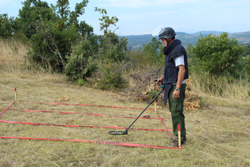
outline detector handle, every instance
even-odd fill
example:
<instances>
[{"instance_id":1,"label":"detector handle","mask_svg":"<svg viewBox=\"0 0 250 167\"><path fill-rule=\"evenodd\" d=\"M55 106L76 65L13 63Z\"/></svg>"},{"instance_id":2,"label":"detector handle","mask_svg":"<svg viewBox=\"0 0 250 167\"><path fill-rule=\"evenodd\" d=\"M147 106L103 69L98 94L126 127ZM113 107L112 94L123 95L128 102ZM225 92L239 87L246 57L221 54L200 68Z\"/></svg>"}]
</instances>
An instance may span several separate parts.
<instances>
[{"instance_id":1,"label":"detector handle","mask_svg":"<svg viewBox=\"0 0 250 167\"><path fill-rule=\"evenodd\" d=\"M163 90L165 87L162 81L159 81L163 84L161 86ZM156 83L158 79L155 79L155 81Z\"/></svg>"}]
</instances>

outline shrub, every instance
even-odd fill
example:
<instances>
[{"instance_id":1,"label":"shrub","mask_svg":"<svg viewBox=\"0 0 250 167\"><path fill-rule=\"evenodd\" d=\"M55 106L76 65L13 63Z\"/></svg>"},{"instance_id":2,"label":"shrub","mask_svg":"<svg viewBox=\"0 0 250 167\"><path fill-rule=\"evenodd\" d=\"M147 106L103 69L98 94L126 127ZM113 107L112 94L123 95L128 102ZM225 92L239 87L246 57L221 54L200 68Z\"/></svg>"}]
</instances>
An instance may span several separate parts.
<instances>
[{"instance_id":1,"label":"shrub","mask_svg":"<svg viewBox=\"0 0 250 167\"><path fill-rule=\"evenodd\" d=\"M228 34L226 33L221 33L220 36L212 36L212 34L210 34L206 37L202 37L198 39L198 41L195 46L192 50L191 68L193 72L204 71L209 72L209 74L220 76L227 76L225 75L236 77L237 75L237 68L238 68L237 64L241 54L243 51L243 46L239 45L236 39L232 39L228 38Z\"/></svg>"},{"instance_id":2,"label":"shrub","mask_svg":"<svg viewBox=\"0 0 250 167\"><path fill-rule=\"evenodd\" d=\"M98 87L102 89L110 89L123 88L127 87L128 82L122 77L122 69L119 67L121 67L119 63L112 63L108 62L106 63L102 63L99 68L98 71L98 72L100 79Z\"/></svg>"},{"instance_id":3,"label":"shrub","mask_svg":"<svg viewBox=\"0 0 250 167\"><path fill-rule=\"evenodd\" d=\"M97 69L97 62L92 56L94 51L92 47L93 46L90 40L84 40L80 42L79 43L79 44L73 47L72 52L70 56L66 57L68 62L65 68L65 73L67 77L68 81L69 80L75 81L80 79L79 83L82 83L81 80L86 80L86 77L90 77L95 70Z\"/></svg>"}]
</instances>

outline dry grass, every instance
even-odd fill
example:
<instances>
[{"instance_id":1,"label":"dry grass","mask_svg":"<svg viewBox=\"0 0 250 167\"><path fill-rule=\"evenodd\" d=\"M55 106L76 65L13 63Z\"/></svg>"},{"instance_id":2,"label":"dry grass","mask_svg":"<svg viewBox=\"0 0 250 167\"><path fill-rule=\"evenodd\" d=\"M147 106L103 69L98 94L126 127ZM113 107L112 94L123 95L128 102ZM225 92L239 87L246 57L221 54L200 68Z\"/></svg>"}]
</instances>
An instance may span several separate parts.
<instances>
[{"instance_id":1,"label":"dry grass","mask_svg":"<svg viewBox=\"0 0 250 167\"><path fill-rule=\"evenodd\" d=\"M249 140L250 136L250 106L249 101L236 99L218 97L203 93L193 86L193 90L202 97L208 108L196 111L191 111L185 112L188 143L179 150L145 148L135 148L100 144L51 141L17 140L13 139L0 139L0 145L1 153L0 166L98 166L216 166L250 166L250 144ZM22 69L21 60L17 62L14 61L15 56L25 55L26 49L17 54L6 45L1 43L0 50L1 67L0 72L0 108L7 108L14 100L14 87L17 87L17 100L11 108L56 111L64 111L88 113L95 113L113 115L136 116L142 111L136 110L94 107L33 104L33 102L56 102L65 97L69 97L65 103L77 103L145 108L146 103L134 103L124 100L124 98L114 92L103 91L72 85L65 83L63 76L36 71L30 72ZM168 139L168 135L164 132L142 131L130 130L128 135L124 136L111 136L107 134L110 129L96 128L75 128L44 126L36 126L4 123L0 123L0 136L32 137L72 139L103 141L111 141L129 143L136 143L167 146L170 142ZM134 119L104 117L81 115L75 115L55 113L43 113L9 110L0 117L1 120L24 121L42 123L82 125L115 126L127 127ZM162 129L163 127L159 120L138 120L133 127L152 128ZM158 109L160 116L164 118L164 122L169 129L171 129L171 121L170 114L167 107ZM153 117L157 117L154 111L147 111L144 113ZM18 64L9 68L10 62ZM20 103L23 101L27 103Z\"/></svg>"},{"instance_id":2,"label":"dry grass","mask_svg":"<svg viewBox=\"0 0 250 167\"><path fill-rule=\"evenodd\" d=\"M202 76L200 75L193 75L191 79L192 81L192 87L195 93L196 94L204 99L211 105L218 105L222 106L231 107L249 108L250 94L250 83L246 80L233 80L232 83L228 84L228 82L226 78L219 78L213 77L215 78L209 78L206 80L202 82L200 78L204 78L208 75L206 74ZM207 89L208 82L217 84L217 88L212 91L207 91ZM221 92L217 89L221 89L224 91L222 92Z\"/></svg>"}]
</instances>

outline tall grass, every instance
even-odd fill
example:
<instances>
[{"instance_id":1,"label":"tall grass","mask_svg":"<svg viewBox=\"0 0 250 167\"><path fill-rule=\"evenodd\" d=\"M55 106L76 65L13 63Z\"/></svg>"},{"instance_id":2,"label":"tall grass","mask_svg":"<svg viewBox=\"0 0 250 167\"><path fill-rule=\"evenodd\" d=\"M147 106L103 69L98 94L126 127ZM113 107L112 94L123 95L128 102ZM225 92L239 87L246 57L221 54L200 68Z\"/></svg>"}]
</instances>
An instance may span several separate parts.
<instances>
[{"instance_id":1,"label":"tall grass","mask_svg":"<svg viewBox=\"0 0 250 167\"><path fill-rule=\"evenodd\" d=\"M10 75L14 75L24 79L32 78L33 79L37 79L37 81L42 80L63 82L63 76L59 74L53 74L40 67L39 65L35 65L35 64L28 61L27 60L27 54L30 48L28 43L22 43L21 41L15 40L6 41L6 40L0 38L0 70L5 73L7 73Z\"/></svg>"},{"instance_id":2,"label":"tall grass","mask_svg":"<svg viewBox=\"0 0 250 167\"><path fill-rule=\"evenodd\" d=\"M191 77L191 82L194 93L195 92L199 95L206 97L210 97L210 101L211 101L218 104L218 99L222 99L220 104L228 105L228 103L232 103L239 106L244 103L249 103L250 99L250 82L246 79L233 79L229 80L227 79L229 78L220 76L221 77L212 76L207 73L199 74L194 73ZM223 102L227 101L227 103Z\"/></svg>"},{"instance_id":3,"label":"tall grass","mask_svg":"<svg viewBox=\"0 0 250 167\"><path fill-rule=\"evenodd\" d=\"M5 71L8 72L21 71L25 71L23 70L27 68L25 66L24 68L25 61L25 57L27 53L28 49L28 46L24 44L23 44L19 41L8 41L1 39L0 40L0 68Z\"/></svg>"}]
</instances>

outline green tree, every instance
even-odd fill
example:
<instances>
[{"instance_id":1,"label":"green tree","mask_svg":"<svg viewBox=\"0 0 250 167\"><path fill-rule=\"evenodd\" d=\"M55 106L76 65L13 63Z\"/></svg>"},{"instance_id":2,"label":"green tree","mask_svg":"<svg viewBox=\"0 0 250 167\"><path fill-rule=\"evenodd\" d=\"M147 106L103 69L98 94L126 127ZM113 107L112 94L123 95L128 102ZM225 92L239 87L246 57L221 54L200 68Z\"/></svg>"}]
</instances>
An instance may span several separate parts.
<instances>
[{"instance_id":1,"label":"green tree","mask_svg":"<svg viewBox=\"0 0 250 167\"><path fill-rule=\"evenodd\" d=\"M187 57L190 58L192 57L192 47L193 47L191 43L189 43L186 47L185 49L187 53Z\"/></svg>"},{"instance_id":2,"label":"green tree","mask_svg":"<svg viewBox=\"0 0 250 167\"><path fill-rule=\"evenodd\" d=\"M245 64L244 70L246 71L249 81L250 79L250 55L249 55L245 57L245 61L246 65Z\"/></svg>"},{"instance_id":3,"label":"green tree","mask_svg":"<svg viewBox=\"0 0 250 167\"><path fill-rule=\"evenodd\" d=\"M18 20L17 18L18 24L18 30L20 30L29 40L36 32L36 28L34 23L38 20L42 19L53 20L55 21L55 14L54 14L52 9L49 7L48 3L40 0L24 0L26 1L22 2L23 7L19 11Z\"/></svg>"},{"instance_id":4,"label":"green tree","mask_svg":"<svg viewBox=\"0 0 250 167\"><path fill-rule=\"evenodd\" d=\"M150 43L146 44L148 45L143 44L143 47L142 52L144 55L146 59L150 59L153 63L157 63L159 65L164 65L165 60L164 57L165 57L162 51L164 47L161 42L154 37L153 37Z\"/></svg>"},{"instance_id":5,"label":"green tree","mask_svg":"<svg viewBox=\"0 0 250 167\"><path fill-rule=\"evenodd\" d=\"M115 29L114 31L110 30L111 26L116 26L117 21L118 23L118 18L116 18L116 16L109 17L106 10L104 9L100 9L96 7L95 10L96 11L103 15L102 16L99 20L101 21L100 24L100 30L103 31L103 35L100 35L98 38L99 46L98 57L100 61L101 59L101 63L98 68L98 73L100 77L98 78L99 82L99 86L103 89L111 89L124 87L126 85L126 81L123 79L122 74L122 69L121 65L120 65L123 60L125 60L127 49L127 39L125 38L119 38L115 33Z\"/></svg>"},{"instance_id":6,"label":"green tree","mask_svg":"<svg viewBox=\"0 0 250 167\"><path fill-rule=\"evenodd\" d=\"M102 13L102 17L98 19L101 21L100 26L100 31L104 30L102 31L104 31L104 35L108 34L110 31L109 29L111 25L112 25L116 26L116 22L117 23L119 19L117 18L115 17L117 16L112 16L111 19L108 15L107 17L107 13L106 9L101 9L96 7L95 10L96 11L100 13L101 15Z\"/></svg>"},{"instance_id":7,"label":"green tree","mask_svg":"<svg viewBox=\"0 0 250 167\"><path fill-rule=\"evenodd\" d=\"M248 45L244 47L244 52L243 50L242 56L246 57L246 56L250 55L250 45Z\"/></svg>"},{"instance_id":8,"label":"green tree","mask_svg":"<svg viewBox=\"0 0 250 167\"><path fill-rule=\"evenodd\" d=\"M104 32L104 35L99 36L100 50L101 59L103 60L108 59L115 62L124 60L125 58L125 53L128 49L127 48L127 39L122 37L123 38L119 38L115 33L115 31L111 31L109 28L112 26L116 26L117 21L118 23L118 18L117 18L114 16L111 17L107 16L107 11L104 9L100 9L96 7L95 10L96 11L103 15L102 16L99 20L101 21L100 26L100 30Z\"/></svg>"},{"instance_id":9,"label":"green tree","mask_svg":"<svg viewBox=\"0 0 250 167\"><path fill-rule=\"evenodd\" d=\"M16 21L14 17L10 17L10 19L7 14L0 14L0 37L5 38L3 39L7 39L9 38L13 35L14 35L16 28Z\"/></svg>"},{"instance_id":10,"label":"green tree","mask_svg":"<svg viewBox=\"0 0 250 167\"><path fill-rule=\"evenodd\" d=\"M82 2L76 4L75 11L70 11L69 4L69 0L58 0L56 6L52 5L49 7L47 3L40 0L27 0L23 3L24 7L19 12L20 17L19 21L24 29L25 34L31 41L32 46L32 51L29 52L29 58L30 60L39 64L46 68L50 67L53 71L62 72L65 67L67 63L66 56L69 56L72 51L72 47L81 35L87 35L88 39L92 34L93 29L84 22L80 22L79 25L78 17L84 13L88 0L82 0Z\"/></svg>"},{"instance_id":11,"label":"green tree","mask_svg":"<svg viewBox=\"0 0 250 167\"><path fill-rule=\"evenodd\" d=\"M229 75L235 77L237 74L237 70L239 71L237 64L241 54L242 54L243 50L243 49L242 45L239 45L237 40L228 38L228 34L226 33L221 33L220 36L217 36L210 34L206 37L202 37L202 34L201 37L196 44L192 49L191 69L196 72L201 71L206 71L213 75Z\"/></svg>"},{"instance_id":12,"label":"green tree","mask_svg":"<svg viewBox=\"0 0 250 167\"><path fill-rule=\"evenodd\" d=\"M95 48L94 48L96 44L92 43L91 40L81 40L78 44L73 47L73 50L70 56L67 56L67 62L68 62L65 69L65 73L67 77L68 81L69 80L75 81L86 80L86 77L89 77L97 68L97 61L95 60L93 55L95 54Z\"/></svg>"}]
</instances>

